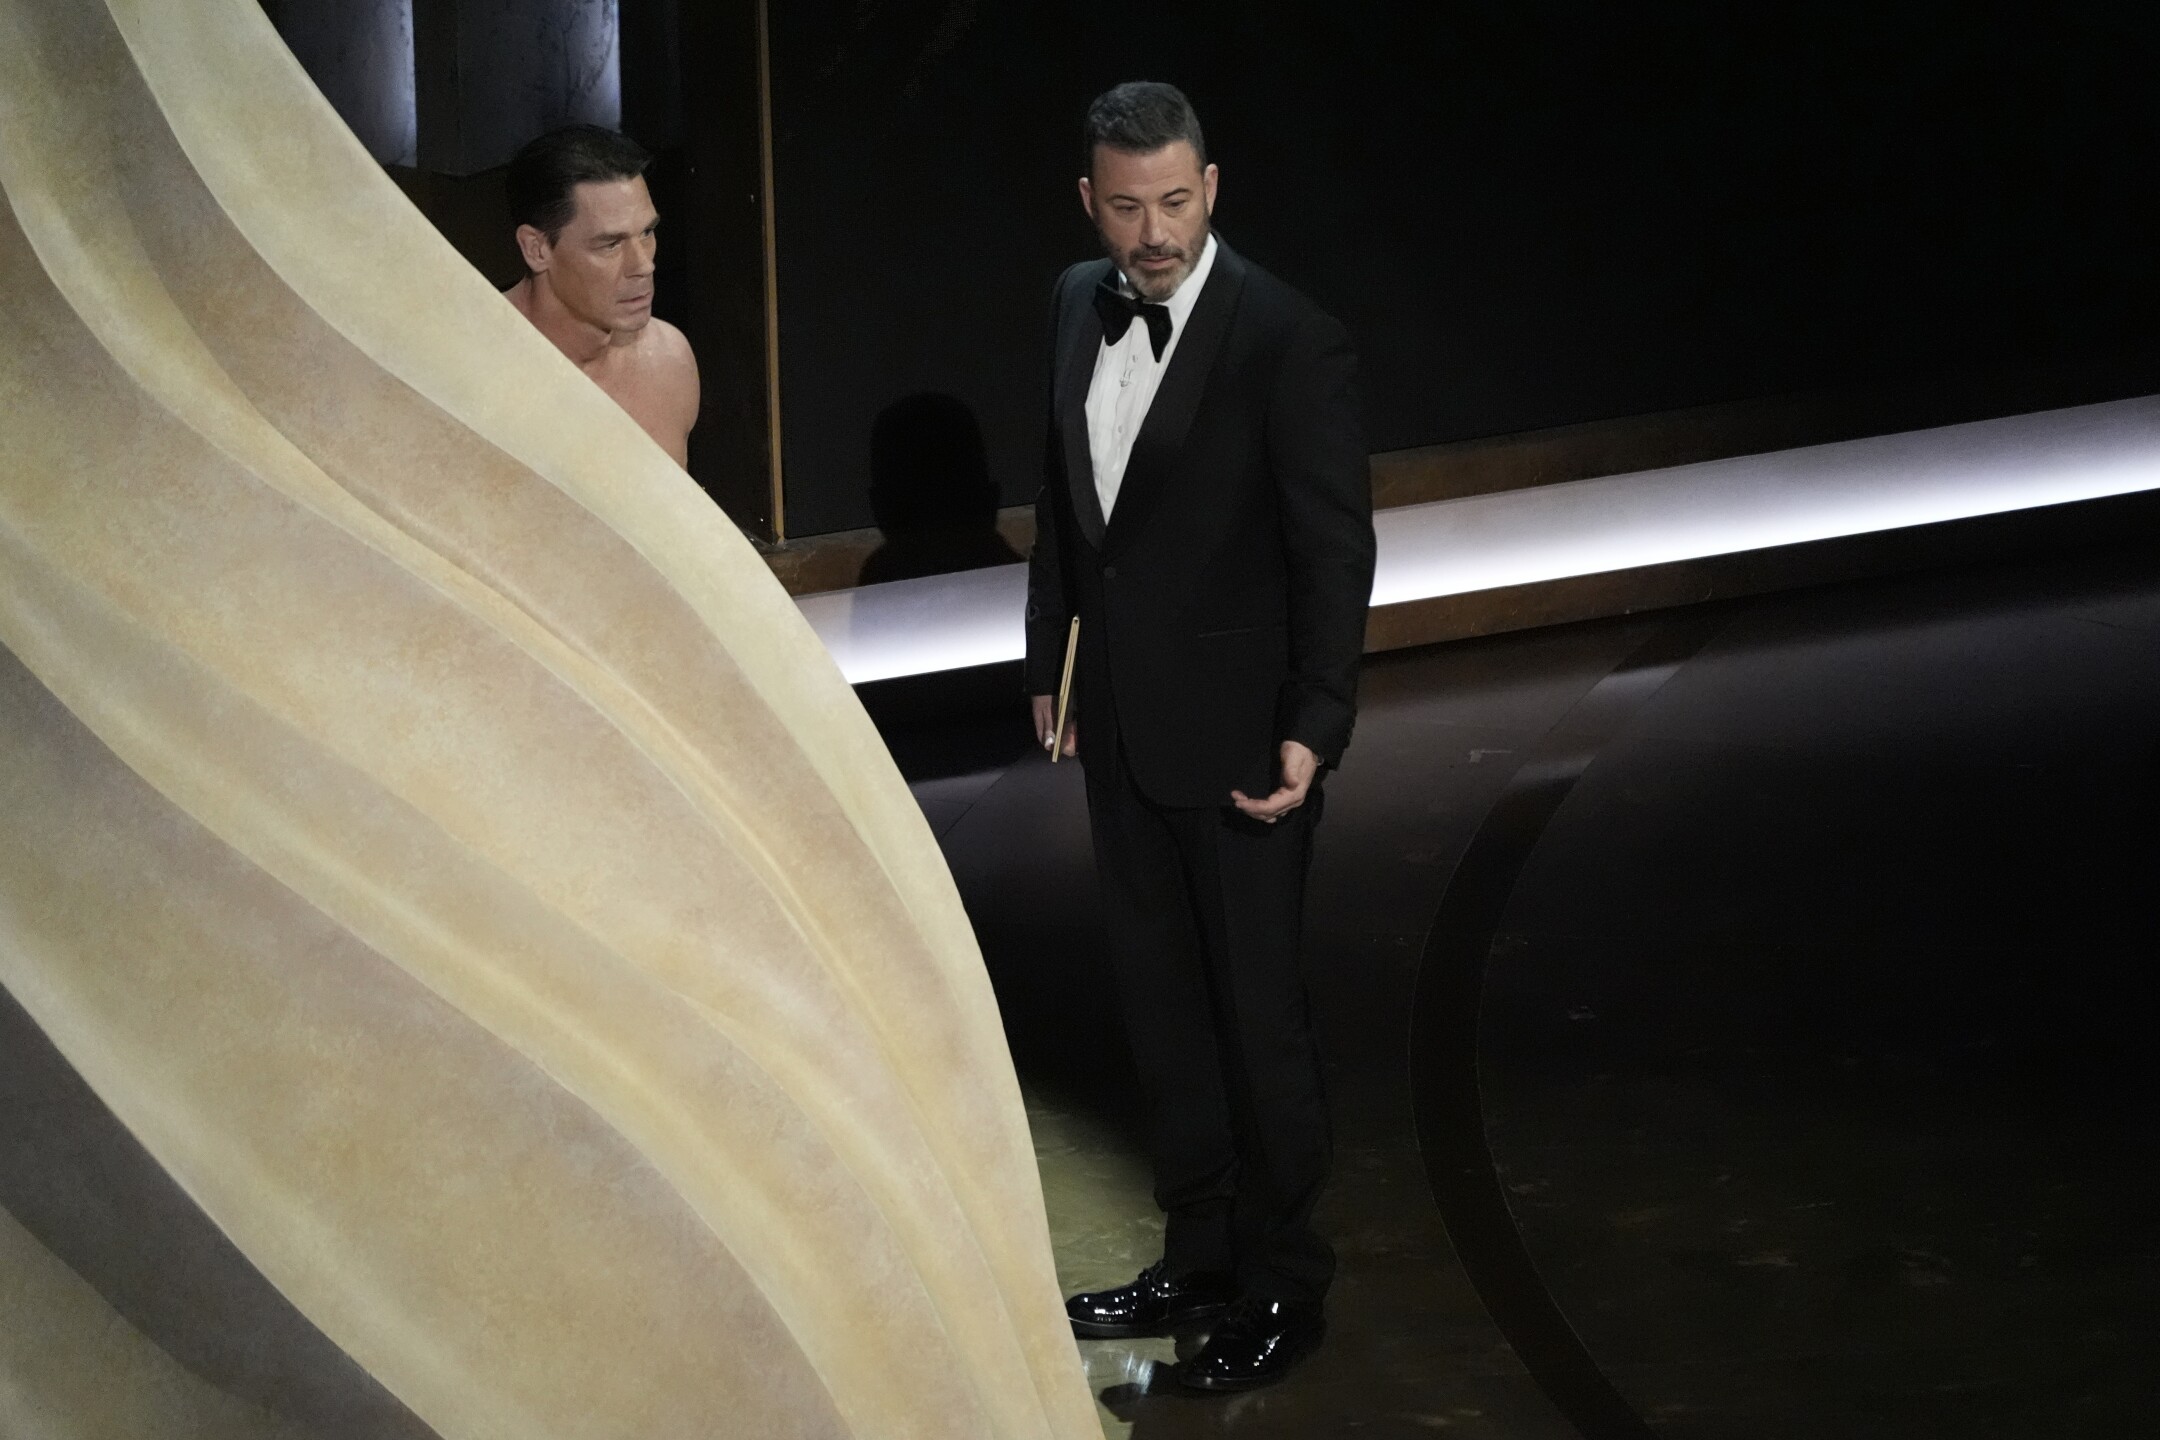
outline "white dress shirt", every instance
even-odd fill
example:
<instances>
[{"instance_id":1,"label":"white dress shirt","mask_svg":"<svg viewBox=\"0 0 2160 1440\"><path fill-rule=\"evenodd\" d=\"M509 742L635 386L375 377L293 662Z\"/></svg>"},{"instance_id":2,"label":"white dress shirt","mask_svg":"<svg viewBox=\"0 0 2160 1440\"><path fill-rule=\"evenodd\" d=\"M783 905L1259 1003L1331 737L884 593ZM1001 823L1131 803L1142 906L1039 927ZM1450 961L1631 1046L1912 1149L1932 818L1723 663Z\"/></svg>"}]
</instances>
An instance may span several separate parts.
<instances>
[{"instance_id":1,"label":"white dress shirt","mask_svg":"<svg viewBox=\"0 0 2160 1440\"><path fill-rule=\"evenodd\" d=\"M1099 349L1085 406L1094 481L1105 521L1111 515L1135 440L1184 332L1186 322L1210 274L1217 246L1212 232L1193 271L1164 304L1172 320L1171 336L1159 360L1154 355L1146 321L1136 318L1119 341L1104 343ZM1125 295L1135 293L1121 273L1118 286Z\"/></svg>"}]
</instances>

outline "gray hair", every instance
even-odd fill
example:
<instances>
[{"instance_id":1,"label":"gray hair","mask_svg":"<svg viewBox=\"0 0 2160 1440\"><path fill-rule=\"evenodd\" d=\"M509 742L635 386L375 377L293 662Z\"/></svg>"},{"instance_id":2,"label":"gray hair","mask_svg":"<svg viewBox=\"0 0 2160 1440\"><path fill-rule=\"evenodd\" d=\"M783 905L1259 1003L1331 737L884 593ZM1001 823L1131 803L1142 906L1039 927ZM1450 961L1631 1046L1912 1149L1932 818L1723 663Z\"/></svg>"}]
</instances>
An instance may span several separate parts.
<instances>
[{"instance_id":1,"label":"gray hair","mask_svg":"<svg viewBox=\"0 0 2160 1440\"><path fill-rule=\"evenodd\" d=\"M1161 82L1135 81L1118 85L1097 97L1089 106L1084 123L1085 167L1091 171L1096 149L1100 146L1131 154L1149 154L1181 140L1190 144L1202 169L1209 161L1199 120L1188 98L1174 86Z\"/></svg>"}]
</instances>

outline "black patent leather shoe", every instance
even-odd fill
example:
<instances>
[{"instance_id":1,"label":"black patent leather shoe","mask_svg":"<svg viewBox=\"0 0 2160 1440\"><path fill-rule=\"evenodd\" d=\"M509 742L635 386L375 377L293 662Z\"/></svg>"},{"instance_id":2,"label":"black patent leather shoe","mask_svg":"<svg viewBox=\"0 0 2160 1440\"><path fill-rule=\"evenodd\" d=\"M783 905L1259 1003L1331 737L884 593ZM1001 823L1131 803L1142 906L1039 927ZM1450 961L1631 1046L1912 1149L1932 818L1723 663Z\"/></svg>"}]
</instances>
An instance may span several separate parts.
<instances>
[{"instance_id":1,"label":"black patent leather shoe","mask_svg":"<svg viewBox=\"0 0 2160 1440\"><path fill-rule=\"evenodd\" d=\"M1208 1391L1240 1391L1271 1385L1284 1378L1295 1365L1318 1348L1326 1330L1320 1303L1245 1299L1229 1307L1200 1352L1180 1369L1180 1382L1190 1388Z\"/></svg>"},{"instance_id":2,"label":"black patent leather shoe","mask_svg":"<svg viewBox=\"0 0 2160 1440\"><path fill-rule=\"evenodd\" d=\"M1163 1262L1157 1261L1128 1284L1107 1290L1077 1294L1066 1301L1066 1312L1076 1335L1082 1338L1133 1338L1169 1334L1178 1327L1219 1316L1228 1308L1235 1293L1234 1277L1221 1272L1198 1272L1175 1278L1167 1276Z\"/></svg>"}]
</instances>

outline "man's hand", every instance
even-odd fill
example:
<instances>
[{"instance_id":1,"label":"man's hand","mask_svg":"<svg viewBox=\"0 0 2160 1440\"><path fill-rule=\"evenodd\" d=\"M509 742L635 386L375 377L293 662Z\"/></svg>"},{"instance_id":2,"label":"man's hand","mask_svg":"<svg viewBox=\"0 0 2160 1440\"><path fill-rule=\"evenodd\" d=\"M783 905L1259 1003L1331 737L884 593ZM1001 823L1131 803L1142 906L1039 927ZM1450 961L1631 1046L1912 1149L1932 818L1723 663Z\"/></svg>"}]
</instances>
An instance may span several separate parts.
<instances>
[{"instance_id":1,"label":"man's hand","mask_svg":"<svg viewBox=\"0 0 2160 1440\"><path fill-rule=\"evenodd\" d=\"M1055 697L1050 695L1034 695L1031 699L1035 732L1038 742L1047 753L1051 750L1054 742L1053 731L1055 724ZM1069 758L1077 754L1077 716L1068 715L1062 754Z\"/></svg>"},{"instance_id":2,"label":"man's hand","mask_svg":"<svg viewBox=\"0 0 2160 1440\"><path fill-rule=\"evenodd\" d=\"M1280 748L1282 782L1274 792L1263 799L1255 800L1236 790L1231 791L1231 798L1238 809L1247 816L1271 824L1303 804L1319 766L1318 758L1306 745L1294 740L1285 740ZM1044 721L1041 727L1046 733L1050 722Z\"/></svg>"}]
</instances>

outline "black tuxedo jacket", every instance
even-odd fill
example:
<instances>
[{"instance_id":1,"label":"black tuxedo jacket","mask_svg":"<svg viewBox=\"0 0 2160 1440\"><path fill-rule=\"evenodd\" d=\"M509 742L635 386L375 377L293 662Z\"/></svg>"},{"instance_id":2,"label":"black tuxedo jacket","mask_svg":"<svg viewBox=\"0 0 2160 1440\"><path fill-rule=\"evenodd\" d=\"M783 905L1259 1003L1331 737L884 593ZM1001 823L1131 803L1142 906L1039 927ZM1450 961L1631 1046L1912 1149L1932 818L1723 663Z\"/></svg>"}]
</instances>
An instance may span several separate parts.
<instances>
[{"instance_id":1,"label":"black tuxedo jacket","mask_svg":"<svg viewBox=\"0 0 2160 1440\"><path fill-rule=\"evenodd\" d=\"M1052 398L1028 601L1026 678L1029 694L1056 693L1070 616L1082 618L1074 697L1082 759L1103 758L1112 736L1139 790L1159 805L1227 805L1233 787L1257 798L1276 786L1280 742L1298 739L1332 767L1350 739L1374 558L1369 463L1355 390L1355 356L1344 329L1302 296L1216 239L1219 251L1133 446L1110 519L1104 523L1092 472L1085 405L1102 334L1091 291L1112 272L1108 259L1072 266L1055 288Z\"/></svg>"}]
</instances>

